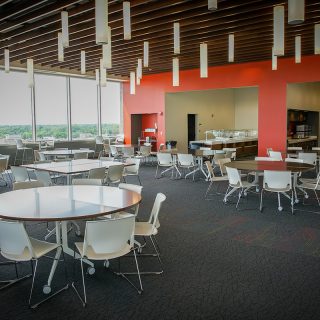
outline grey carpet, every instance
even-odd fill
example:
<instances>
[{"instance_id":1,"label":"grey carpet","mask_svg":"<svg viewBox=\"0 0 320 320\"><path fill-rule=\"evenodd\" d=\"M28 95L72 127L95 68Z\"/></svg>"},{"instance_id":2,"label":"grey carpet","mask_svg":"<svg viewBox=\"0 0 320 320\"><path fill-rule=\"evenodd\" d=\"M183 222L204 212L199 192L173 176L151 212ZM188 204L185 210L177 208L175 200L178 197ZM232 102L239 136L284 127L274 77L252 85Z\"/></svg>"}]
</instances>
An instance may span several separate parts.
<instances>
[{"instance_id":1,"label":"grey carpet","mask_svg":"<svg viewBox=\"0 0 320 320\"><path fill-rule=\"evenodd\" d=\"M161 248L165 271L164 276L143 276L144 293L140 295L124 280L115 276L100 264L96 264L96 274L86 277L88 300L87 308L83 308L71 288L35 310L30 310L26 304L31 281L27 280L8 289L0 292L0 319L169 319L320 319L320 270L319 266L320 246L320 217L316 214L297 210L293 217L290 212L289 201L283 200L284 212L278 213L276 198L271 196L265 198L265 208L262 214L258 210L258 196L250 193L247 198L241 200L240 210L236 211L234 203L222 204L222 196L213 197L210 201L203 200L208 183L202 180L171 180L167 177L154 179L155 167L144 166L141 171L141 178L143 185L143 200L139 214L141 220L147 219L157 192L163 192L168 197L160 214L161 229L157 238ZM37 299L42 297L41 290L49 271L50 263L44 259L39 267L39 276L36 282ZM143 270L155 269L159 266L154 258L140 258L140 263ZM32 236L41 237L45 234L45 225L29 225L28 230ZM13 267L0 267L1 280L14 275ZM56 286L63 284L63 271L60 265L54 280ZM132 270L134 266L131 258L123 259L122 267ZM69 276L72 277L72 259L67 257ZM305 207L300 204L296 208L317 210L316 206ZM27 272L29 265L20 266L20 272ZM71 231L70 242L78 239ZM80 269L78 263L76 267L78 278ZM110 263L115 269L118 263ZM135 181L133 177L128 182Z\"/></svg>"}]
</instances>

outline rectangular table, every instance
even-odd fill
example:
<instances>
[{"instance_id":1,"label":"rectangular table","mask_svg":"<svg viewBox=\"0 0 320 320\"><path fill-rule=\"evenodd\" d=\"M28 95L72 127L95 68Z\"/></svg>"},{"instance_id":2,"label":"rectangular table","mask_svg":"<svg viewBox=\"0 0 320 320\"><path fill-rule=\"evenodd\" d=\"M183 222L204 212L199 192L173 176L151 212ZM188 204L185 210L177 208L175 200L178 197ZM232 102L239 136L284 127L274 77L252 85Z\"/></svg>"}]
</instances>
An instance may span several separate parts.
<instances>
[{"instance_id":1,"label":"rectangular table","mask_svg":"<svg viewBox=\"0 0 320 320\"><path fill-rule=\"evenodd\" d=\"M104 167L107 169L111 166L117 165L121 165L128 166L134 165L134 163L124 163L116 161L108 161L89 159L81 159L77 160L73 160L69 161L44 163L34 164L21 165L29 169L37 170L46 171L58 174L67 175L67 184L70 184L71 180L70 179L72 174L78 174L87 172L92 169Z\"/></svg>"}]
</instances>

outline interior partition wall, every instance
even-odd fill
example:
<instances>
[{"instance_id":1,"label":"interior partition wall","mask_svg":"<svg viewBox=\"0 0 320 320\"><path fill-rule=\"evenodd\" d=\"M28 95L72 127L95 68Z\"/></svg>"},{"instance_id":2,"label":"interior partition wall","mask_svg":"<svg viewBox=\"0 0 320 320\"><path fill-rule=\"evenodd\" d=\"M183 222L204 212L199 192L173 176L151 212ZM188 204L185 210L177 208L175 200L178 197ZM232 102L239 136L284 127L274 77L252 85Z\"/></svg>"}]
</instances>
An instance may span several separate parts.
<instances>
[{"instance_id":1,"label":"interior partition wall","mask_svg":"<svg viewBox=\"0 0 320 320\"><path fill-rule=\"evenodd\" d=\"M97 135L114 135L119 134L122 127L120 113L122 109L122 83L114 81L109 81L106 87L101 90L94 79L49 74L35 73L35 84L34 88L29 88L27 75L25 71L12 71L8 74L0 69L0 108L3 112L0 121L0 140L21 138L32 140L54 139L63 140L85 139L93 138Z\"/></svg>"}]
</instances>

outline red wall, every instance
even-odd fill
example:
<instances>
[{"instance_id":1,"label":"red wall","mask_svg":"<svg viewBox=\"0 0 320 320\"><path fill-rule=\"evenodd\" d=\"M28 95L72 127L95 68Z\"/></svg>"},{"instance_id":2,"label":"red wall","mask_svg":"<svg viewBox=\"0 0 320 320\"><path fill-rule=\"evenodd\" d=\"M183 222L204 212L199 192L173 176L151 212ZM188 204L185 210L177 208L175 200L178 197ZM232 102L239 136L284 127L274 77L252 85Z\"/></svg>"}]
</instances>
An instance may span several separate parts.
<instances>
[{"instance_id":1,"label":"red wall","mask_svg":"<svg viewBox=\"0 0 320 320\"><path fill-rule=\"evenodd\" d=\"M302 58L302 64L294 64L294 58L278 59L278 71L271 71L271 61L252 63L235 64L218 67L213 67L209 68L209 77L205 79L201 79L199 75L199 69L196 69L180 72L180 87L172 87L172 76L171 72L147 76L144 76L140 86L136 86L136 95L130 95L129 90L129 83L125 83L123 92L124 126L124 130L126 142L130 144L131 125L130 121L132 113L158 113L158 143L165 142L165 92L172 92L226 88L234 88L248 86L259 86L259 92L258 128L259 136L259 155L265 155L267 146L277 150L286 150L286 128L287 124L286 117L287 113L286 104L286 89L287 83L298 82L307 82L320 81L320 56L309 56Z\"/></svg>"}]
</instances>

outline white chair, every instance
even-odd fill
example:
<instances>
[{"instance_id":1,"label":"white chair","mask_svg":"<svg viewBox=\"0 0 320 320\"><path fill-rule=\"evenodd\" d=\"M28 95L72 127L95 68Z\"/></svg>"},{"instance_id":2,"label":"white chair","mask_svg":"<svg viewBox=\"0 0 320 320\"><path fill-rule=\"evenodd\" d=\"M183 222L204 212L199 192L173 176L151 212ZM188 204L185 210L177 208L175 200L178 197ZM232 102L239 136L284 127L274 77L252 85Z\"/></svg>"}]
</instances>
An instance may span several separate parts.
<instances>
[{"instance_id":1,"label":"white chair","mask_svg":"<svg viewBox=\"0 0 320 320\"><path fill-rule=\"evenodd\" d=\"M205 165L206 165L209 176L209 179L210 183L208 187L206 192L205 197L206 201L208 199L207 197L211 188L214 183L223 181L227 181L228 179L228 177L226 176L216 176L214 173L214 171L212 165L210 161L205 161ZM218 193L218 185L217 183L216 193L217 195L221 195L221 193Z\"/></svg>"},{"instance_id":2,"label":"white chair","mask_svg":"<svg viewBox=\"0 0 320 320\"><path fill-rule=\"evenodd\" d=\"M269 157L273 158L280 161L281 160L283 160L282 155L280 151L274 151L270 150L269 153Z\"/></svg>"},{"instance_id":3,"label":"white chair","mask_svg":"<svg viewBox=\"0 0 320 320\"><path fill-rule=\"evenodd\" d=\"M104 143L103 137L101 136L96 136L95 143L95 155L100 153L102 151Z\"/></svg>"},{"instance_id":4,"label":"white chair","mask_svg":"<svg viewBox=\"0 0 320 320\"><path fill-rule=\"evenodd\" d=\"M157 155L157 161L158 159L157 167L156 171L155 178L158 178L158 168L161 167L167 168L160 173L160 177L159 178L166 172L171 170L171 176L173 176L174 163L172 157L173 156L169 153L158 152Z\"/></svg>"},{"instance_id":5,"label":"white chair","mask_svg":"<svg viewBox=\"0 0 320 320\"><path fill-rule=\"evenodd\" d=\"M229 196L237 190L239 190L238 198L236 206L236 210L238 208L239 202L242 195L242 194L247 195L247 191L252 188L256 188L257 184L253 182L243 181L242 182L240 173L237 169L229 167L226 167L227 174L229 182L229 185L225 194L223 202L227 204L228 198ZM231 189L230 191L228 190Z\"/></svg>"},{"instance_id":6,"label":"white chair","mask_svg":"<svg viewBox=\"0 0 320 320\"><path fill-rule=\"evenodd\" d=\"M18 190L24 189L35 188L43 187L45 186L43 182L41 181L34 180L32 181L14 182L12 186L13 187L13 191Z\"/></svg>"},{"instance_id":7,"label":"white chair","mask_svg":"<svg viewBox=\"0 0 320 320\"><path fill-rule=\"evenodd\" d=\"M125 158L130 158L134 157L135 153L134 152L134 147L123 147L125 148L121 148L122 152L122 156Z\"/></svg>"},{"instance_id":8,"label":"white chair","mask_svg":"<svg viewBox=\"0 0 320 320\"><path fill-rule=\"evenodd\" d=\"M254 176L254 182L258 184L259 180L260 179L258 178L263 176L263 172L253 171L252 171L248 173L248 177L250 176ZM255 161L281 161L281 160L277 158L267 157L263 157L257 156L256 158L255 156Z\"/></svg>"},{"instance_id":9,"label":"white chair","mask_svg":"<svg viewBox=\"0 0 320 320\"><path fill-rule=\"evenodd\" d=\"M37 161L47 161L46 157L45 157L44 153L43 153L38 150L34 150L34 159L35 163Z\"/></svg>"},{"instance_id":10,"label":"white chair","mask_svg":"<svg viewBox=\"0 0 320 320\"><path fill-rule=\"evenodd\" d=\"M35 171L35 175L37 180L42 182L46 187L54 185L54 184L50 175L48 171L36 170Z\"/></svg>"},{"instance_id":11,"label":"white chair","mask_svg":"<svg viewBox=\"0 0 320 320\"><path fill-rule=\"evenodd\" d=\"M88 159L88 152L78 152L74 154L74 160L84 159Z\"/></svg>"},{"instance_id":12,"label":"white chair","mask_svg":"<svg viewBox=\"0 0 320 320\"><path fill-rule=\"evenodd\" d=\"M320 173L319 173L316 179L300 179L300 183L301 181L302 183L297 185L297 188L306 192L305 190L311 190L314 192L319 208L320 206L320 201L317 192L318 191L320 190L320 184L319 186L320 180ZM305 198L309 198L309 196L305 196Z\"/></svg>"},{"instance_id":13,"label":"white chair","mask_svg":"<svg viewBox=\"0 0 320 320\"><path fill-rule=\"evenodd\" d=\"M10 156L8 155L0 155L0 173L3 180L5 182L5 186L7 186L8 185L7 180L6 180L4 175L6 175L9 181L11 182L11 178L8 172L8 168L9 160Z\"/></svg>"},{"instance_id":14,"label":"white chair","mask_svg":"<svg viewBox=\"0 0 320 320\"><path fill-rule=\"evenodd\" d=\"M221 176L223 176L227 174L226 168L225 164L231 162L231 159L229 158L221 158L217 160L216 163L219 167Z\"/></svg>"},{"instance_id":15,"label":"white chair","mask_svg":"<svg viewBox=\"0 0 320 320\"><path fill-rule=\"evenodd\" d=\"M302 152L298 153L298 159L302 159L304 163L315 165L316 165L317 159L317 153L307 153Z\"/></svg>"},{"instance_id":16,"label":"white chair","mask_svg":"<svg viewBox=\"0 0 320 320\"><path fill-rule=\"evenodd\" d=\"M111 156L115 158L121 158L122 156L121 152L120 154L119 151L116 145L110 145L110 148Z\"/></svg>"},{"instance_id":17,"label":"white chair","mask_svg":"<svg viewBox=\"0 0 320 320\"><path fill-rule=\"evenodd\" d=\"M120 183L123 177L124 165L111 165L113 166L109 166L106 176L106 183L108 186L111 182L111 184L115 184Z\"/></svg>"},{"instance_id":18,"label":"white chair","mask_svg":"<svg viewBox=\"0 0 320 320\"><path fill-rule=\"evenodd\" d=\"M124 277L138 292L140 294L143 290L136 253L133 249L134 241L134 234L135 218L133 214L120 219L109 219L93 221L87 221L85 231L84 242L76 242L75 245L80 255L80 259L83 290L83 297L81 296L76 287L74 282L71 284L78 295L84 307L87 303L87 298L84 274L83 260L85 259L101 261L107 261L124 256L133 251L134 256L139 280L140 288L138 288L119 270L118 274Z\"/></svg>"},{"instance_id":19,"label":"white chair","mask_svg":"<svg viewBox=\"0 0 320 320\"><path fill-rule=\"evenodd\" d=\"M140 158L141 159L145 162L147 162L147 159L150 157L151 153L151 146L142 145L137 153L137 154L136 158Z\"/></svg>"},{"instance_id":20,"label":"white chair","mask_svg":"<svg viewBox=\"0 0 320 320\"><path fill-rule=\"evenodd\" d=\"M29 176L28 171L25 167L11 166L11 170L13 178L14 181L17 182L30 181L30 177Z\"/></svg>"},{"instance_id":21,"label":"white chair","mask_svg":"<svg viewBox=\"0 0 320 320\"><path fill-rule=\"evenodd\" d=\"M160 210L164 201L166 200L166 196L159 192L156 196L150 215L149 220L145 222L136 222L135 229L134 233L135 237L148 237L152 243L155 253L147 254L149 253L142 254L141 251L142 247L141 246L137 249L140 252L139 257L146 256L156 256L158 260L161 267L161 271L149 271L141 272L141 274L159 274L163 273L163 265L160 256L160 249L155 237L158 233L160 227L159 216Z\"/></svg>"},{"instance_id":22,"label":"white chair","mask_svg":"<svg viewBox=\"0 0 320 320\"><path fill-rule=\"evenodd\" d=\"M138 179L140 185L141 185L141 181L139 176L140 160L141 159L133 158L129 158L127 159L126 159L125 163L129 164L133 164L134 165L126 166L124 167L123 176L123 178L125 182L127 181L126 178L130 176L136 176Z\"/></svg>"},{"instance_id":23,"label":"white chair","mask_svg":"<svg viewBox=\"0 0 320 320\"><path fill-rule=\"evenodd\" d=\"M282 194L289 198L291 202L291 210L293 215L293 207L294 203L293 192L292 186L291 171L273 171L265 170L264 173L263 187L261 191L260 204L260 211L262 211L263 205L263 191L273 192L277 193L278 199L278 210L281 211L283 210L280 199L280 194ZM286 193L291 191L291 197Z\"/></svg>"},{"instance_id":24,"label":"white chair","mask_svg":"<svg viewBox=\"0 0 320 320\"><path fill-rule=\"evenodd\" d=\"M22 157L20 158L21 162L22 165L27 159L26 160L29 151L32 152L32 148L26 147L22 141L21 139L17 139L16 142L16 152L14 162L14 164L15 166L18 159L19 161L18 156L20 151Z\"/></svg>"},{"instance_id":25,"label":"white chair","mask_svg":"<svg viewBox=\"0 0 320 320\"><path fill-rule=\"evenodd\" d=\"M287 157L290 158L296 158L297 156L297 151L301 151L303 150L302 147L287 147Z\"/></svg>"},{"instance_id":26,"label":"white chair","mask_svg":"<svg viewBox=\"0 0 320 320\"><path fill-rule=\"evenodd\" d=\"M106 167L100 167L98 168L94 168L89 170L88 177L88 179L99 179L103 185L106 177Z\"/></svg>"},{"instance_id":27,"label":"white chair","mask_svg":"<svg viewBox=\"0 0 320 320\"><path fill-rule=\"evenodd\" d=\"M193 170L193 179L194 181L194 176L196 164L195 165L194 159L192 154L184 154L178 153L177 155L179 168L181 168L190 172L190 170ZM185 179L187 177L186 173L185 175Z\"/></svg>"},{"instance_id":28,"label":"white chair","mask_svg":"<svg viewBox=\"0 0 320 320\"><path fill-rule=\"evenodd\" d=\"M102 182L101 179L97 179L83 178L79 178L77 179L73 179L72 181L72 185L91 185L102 186Z\"/></svg>"},{"instance_id":29,"label":"white chair","mask_svg":"<svg viewBox=\"0 0 320 320\"><path fill-rule=\"evenodd\" d=\"M39 302L32 304L32 297L36 272L37 272L38 260L42 257L55 250L61 250L64 262L64 255L59 244L46 242L30 238L27 233L22 222L12 222L0 220L0 241L1 255L5 258L11 261L22 262L31 261L32 267L32 283L28 303L31 308L35 308L55 295L68 288L68 283L62 288ZM50 286L45 286L46 290L51 290ZM51 259L59 261L59 259L53 258Z\"/></svg>"}]
</instances>

